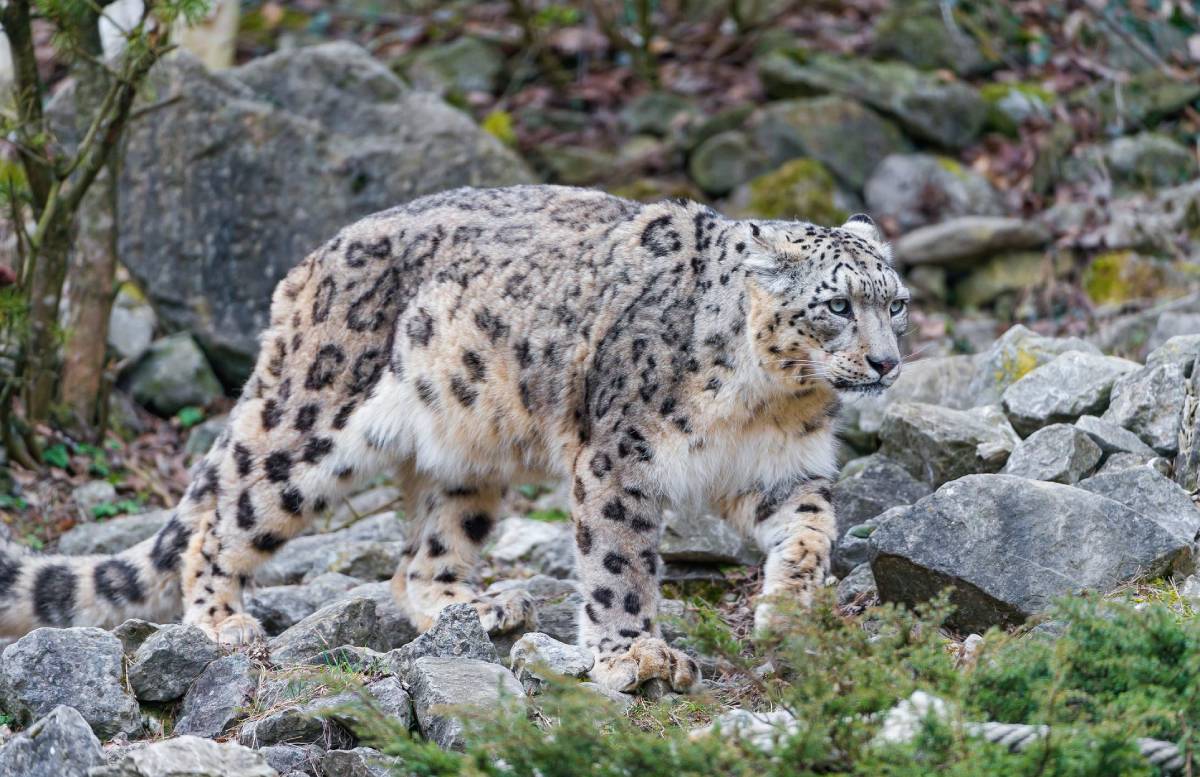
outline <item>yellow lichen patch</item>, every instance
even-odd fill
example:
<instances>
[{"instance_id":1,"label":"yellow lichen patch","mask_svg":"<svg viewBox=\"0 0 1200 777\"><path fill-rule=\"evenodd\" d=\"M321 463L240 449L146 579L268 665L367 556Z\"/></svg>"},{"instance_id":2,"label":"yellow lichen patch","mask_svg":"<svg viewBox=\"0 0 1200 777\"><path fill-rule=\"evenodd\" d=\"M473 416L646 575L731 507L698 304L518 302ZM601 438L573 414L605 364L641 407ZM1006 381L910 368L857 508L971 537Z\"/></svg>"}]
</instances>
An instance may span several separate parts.
<instances>
[{"instance_id":1,"label":"yellow lichen patch","mask_svg":"<svg viewBox=\"0 0 1200 777\"><path fill-rule=\"evenodd\" d=\"M1039 359L1035 354L1023 347L1019 347L1010 355L1006 354L1001 358L1000 365L995 374L995 381L997 385L1010 385L1030 372L1039 365Z\"/></svg>"},{"instance_id":2,"label":"yellow lichen patch","mask_svg":"<svg viewBox=\"0 0 1200 777\"><path fill-rule=\"evenodd\" d=\"M848 215L835 205L833 199L835 188L832 177L824 165L813 159L800 158L789 161L774 171L756 178L749 183L748 213L762 218L803 220L821 224L841 224Z\"/></svg>"}]
</instances>

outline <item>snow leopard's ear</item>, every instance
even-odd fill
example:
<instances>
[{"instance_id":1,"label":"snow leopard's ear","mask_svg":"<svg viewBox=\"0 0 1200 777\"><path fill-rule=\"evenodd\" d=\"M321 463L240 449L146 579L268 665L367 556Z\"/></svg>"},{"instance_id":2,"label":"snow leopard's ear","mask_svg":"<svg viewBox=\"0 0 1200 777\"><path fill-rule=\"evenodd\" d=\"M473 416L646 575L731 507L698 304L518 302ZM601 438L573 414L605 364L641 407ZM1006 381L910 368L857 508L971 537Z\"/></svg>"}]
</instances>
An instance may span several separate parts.
<instances>
[{"instance_id":1,"label":"snow leopard's ear","mask_svg":"<svg viewBox=\"0 0 1200 777\"><path fill-rule=\"evenodd\" d=\"M882 237L875 223L868 215L859 213L851 216L841 228L867 240L877 243L883 243Z\"/></svg>"},{"instance_id":2,"label":"snow leopard's ear","mask_svg":"<svg viewBox=\"0 0 1200 777\"><path fill-rule=\"evenodd\" d=\"M746 248L745 265L757 274L764 276L771 276L778 272L780 268L777 252L768 240L759 226L753 222L746 222L750 231L750 239Z\"/></svg>"}]
</instances>

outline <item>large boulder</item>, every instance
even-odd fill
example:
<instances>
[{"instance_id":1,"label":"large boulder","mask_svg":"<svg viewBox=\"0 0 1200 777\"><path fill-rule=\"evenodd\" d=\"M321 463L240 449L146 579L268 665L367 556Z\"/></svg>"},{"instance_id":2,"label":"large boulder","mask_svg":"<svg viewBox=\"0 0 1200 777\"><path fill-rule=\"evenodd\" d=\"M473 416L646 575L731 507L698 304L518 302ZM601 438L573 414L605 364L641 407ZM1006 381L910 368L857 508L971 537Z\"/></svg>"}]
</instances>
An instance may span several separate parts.
<instances>
[{"instance_id":1,"label":"large boulder","mask_svg":"<svg viewBox=\"0 0 1200 777\"><path fill-rule=\"evenodd\" d=\"M195 626L171 623L146 639L136 651L128 671L129 682L138 698L144 701L169 701L182 697L194 680L214 661L221 657L221 652L217 645Z\"/></svg>"},{"instance_id":2,"label":"large boulder","mask_svg":"<svg viewBox=\"0 0 1200 777\"><path fill-rule=\"evenodd\" d=\"M892 405L885 415L880 435L883 442L880 452L904 467L914 476L935 487L968 474L998 472L1003 466L1020 439L1000 410L992 405L964 411L916 402L905 402Z\"/></svg>"},{"instance_id":3,"label":"large boulder","mask_svg":"<svg viewBox=\"0 0 1200 777\"><path fill-rule=\"evenodd\" d=\"M1029 434L1040 427L1055 423L1071 422L1084 415L1100 413L1107 408L1113 384L1122 376L1139 369L1139 364L1124 359L1080 352L1068 352L1033 370L1007 388L1002 396L1004 408L1015 429L1022 434Z\"/></svg>"},{"instance_id":4,"label":"large boulder","mask_svg":"<svg viewBox=\"0 0 1200 777\"><path fill-rule=\"evenodd\" d=\"M1137 466L1113 472L1099 474L1080 482L1077 487L1123 503L1164 528L1183 542L1193 543L1200 532L1200 511L1187 492L1177 484L1149 466Z\"/></svg>"},{"instance_id":5,"label":"large boulder","mask_svg":"<svg viewBox=\"0 0 1200 777\"><path fill-rule=\"evenodd\" d=\"M982 257L1001 252L1040 247L1050 241L1051 235L1048 229L1038 222L1000 216L961 216L917 229L901 237L894 245L897 261L909 265L933 264L957 267L969 266Z\"/></svg>"},{"instance_id":6,"label":"large boulder","mask_svg":"<svg viewBox=\"0 0 1200 777\"><path fill-rule=\"evenodd\" d=\"M249 703L258 684L261 671L245 654L235 653L210 663L188 690L184 698L180 715L174 726L174 733L195 735L205 737L218 737L230 729L234 723L246 714Z\"/></svg>"},{"instance_id":7,"label":"large boulder","mask_svg":"<svg viewBox=\"0 0 1200 777\"><path fill-rule=\"evenodd\" d=\"M1165 456L1173 456L1179 451L1179 438L1188 396L1187 379L1184 368L1181 364L1166 362L1148 366L1123 376L1113 384L1109 407L1102 418L1132 431L1157 452Z\"/></svg>"},{"instance_id":8,"label":"large boulder","mask_svg":"<svg viewBox=\"0 0 1200 777\"><path fill-rule=\"evenodd\" d=\"M180 332L154 342L136 364L120 377L120 386L140 404L160 416L170 417L186 406L206 406L221 396L222 388L205 355L189 333Z\"/></svg>"},{"instance_id":9,"label":"large boulder","mask_svg":"<svg viewBox=\"0 0 1200 777\"><path fill-rule=\"evenodd\" d=\"M465 746L465 730L460 716L455 714L454 709L494 712L502 704L525 698L525 691L511 672L499 664L471 658L426 656L416 660L410 670L408 680L420 731L428 739L445 749L462 750Z\"/></svg>"},{"instance_id":10,"label":"large boulder","mask_svg":"<svg viewBox=\"0 0 1200 777\"><path fill-rule=\"evenodd\" d=\"M79 712L70 706L58 706L27 729L0 746L0 774L17 777L88 777L90 768L101 766L105 762L99 741Z\"/></svg>"},{"instance_id":11,"label":"large boulder","mask_svg":"<svg viewBox=\"0 0 1200 777\"><path fill-rule=\"evenodd\" d=\"M953 586L951 624L962 632L980 632L993 625L1014 625L1047 607L1055 598L1084 590L1107 591L1132 578L1156 576L1192 566L1192 545L1122 503L1074 487L1004 475L971 475L946 485L905 512L881 524L870 537L876 553L871 566L882 600L913 604L930 599L947 586Z\"/></svg>"},{"instance_id":12,"label":"large boulder","mask_svg":"<svg viewBox=\"0 0 1200 777\"><path fill-rule=\"evenodd\" d=\"M1090 475L1099 463L1103 455L1100 446L1085 432L1073 426L1065 424L1053 424L1038 430L1018 444L1010 456L1002 472L1036 480L1073 484Z\"/></svg>"},{"instance_id":13,"label":"large boulder","mask_svg":"<svg viewBox=\"0 0 1200 777\"><path fill-rule=\"evenodd\" d=\"M78 524L59 538L58 552L68 555L113 554L123 551L152 536L166 523L170 516L171 510L156 510L148 512L105 521Z\"/></svg>"},{"instance_id":14,"label":"large boulder","mask_svg":"<svg viewBox=\"0 0 1200 777\"><path fill-rule=\"evenodd\" d=\"M895 507L913 503L932 492L929 485L913 477L905 468L883 456L870 456L865 464L852 473L840 479L832 488L832 501L837 522L839 540L850 528L870 520Z\"/></svg>"},{"instance_id":15,"label":"large boulder","mask_svg":"<svg viewBox=\"0 0 1200 777\"><path fill-rule=\"evenodd\" d=\"M875 168L890 154L905 152L910 147L903 135L894 124L855 100L831 95L822 97L771 102L752 118L756 143L762 148L773 168L797 156L818 160L845 186L855 191L860 191Z\"/></svg>"},{"instance_id":16,"label":"large boulder","mask_svg":"<svg viewBox=\"0 0 1200 777\"><path fill-rule=\"evenodd\" d=\"M268 765L261 754L232 742L220 743L194 736L179 736L126 750L107 766L94 769L89 777L277 777L278 773Z\"/></svg>"},{"instance_id":17,"label":"large boulder","mask_svg":"<svg viewBox=\"0 0 1200 777\"><path fill-rule=\"evenodd\" d=\"M967 146L979 135L987 115L987 105L973 88L960 82L948 82L900 63L892 62L880 63L857 58L844 58L823 54L809 54L796 50L779 49L765 56L760 63L759 72L769 93L779 97L795 97L829 93L850 97L893 117L914 137L948 148L957 149Z\"/></svg>"},{"instance_id":18,"label":"large boulder","mask_svg":"<svg viewBox=\"0 0 1200 777\"><path fill-rule=\"evenodd\" d=\"M1101 353L1096 346L1078 338L1057 338L1042 336L1019 324L1010 328L999 338L979 358L976 371L967 388L971 404L982 405L999 403L1005 390L1011 385L1038 367L1049 362L1059 355L1071 351L1079 351L1096 354Z\"/></svg>"},{"instance_id":19,"label":"large boulder","mask_svg":"<svg viewBox=\"0 0 1200 777\"><path fill-rule=\"evenodd\" d=\"M126 132L121 167L119 253L155 308L166 329L192 331L225 383L237 384L248 375L258 348L258 334L267 324L272 289L289 269L345 225L371 213L434 192L465 185L508 185L532 181L526 166L493 137L433 94L414 91L362 48L341 42L277 53L220 73L209 73L195 60L180 52L157 66L150 76L144 105L154 105L153 121L134 121Z\"/></svg>"},{"instance_id":20,"label":"large boulder","mask_svg":"<svg viewBox=\"0 0 1200 777\"><path fill-rule=\"evenodd\" d=\"M892 222L903 232L950 218L972 215L983 216L1002 216L1005 210L1001 195L985 177L949 157L923 153L909 154L892 154L883 159L866 182L864 196L868 208L875 219Z\"/></svg>"},{"instance_id":21,"label":"large boulder","mask_svg":"<svg viewBox=\"0 0 1200 777\"><path fill-rule=\"evenodd\" d=\"M115 636L96 628L74 628L64 629L38 628L10 645L0 655L0 707L12 715L19 724L26 725L64 705L75 708L98 736L106 740L119 733L136 733L141 727L138 703L124 683L124 653L122 644Z\"/></svg>"}]
</instances>

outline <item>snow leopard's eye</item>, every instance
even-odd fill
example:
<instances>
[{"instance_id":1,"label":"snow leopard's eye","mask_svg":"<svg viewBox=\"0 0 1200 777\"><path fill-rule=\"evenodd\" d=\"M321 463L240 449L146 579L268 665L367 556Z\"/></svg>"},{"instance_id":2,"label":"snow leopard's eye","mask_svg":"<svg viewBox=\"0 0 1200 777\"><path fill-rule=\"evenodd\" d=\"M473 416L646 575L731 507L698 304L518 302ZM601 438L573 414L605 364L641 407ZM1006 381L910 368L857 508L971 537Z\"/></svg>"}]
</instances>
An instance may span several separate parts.
<instances>
[{"instance_id":1,"label":"snow leopard's eye","mask_svg":"<svg viewBox=\"0 0 1200 777\"><path fill-rule=\"evenodd\" d=\"M899 299L892 300L890 307L890 312L892 316L898 316L904 313L907 308L907 300Z\"/></svg>"},{"instance_id":2,"label":"snow leopard's eye","mask_svg":"<svg viewBox=\"0 0 1200 777\"><path fill-rule=\"evenodd\" d=\"M835 298L828 301L828 306L830 311L839 316L849 316L851 311L851 306L849 300L842 298Z\"/></svg>"}]
</instances>

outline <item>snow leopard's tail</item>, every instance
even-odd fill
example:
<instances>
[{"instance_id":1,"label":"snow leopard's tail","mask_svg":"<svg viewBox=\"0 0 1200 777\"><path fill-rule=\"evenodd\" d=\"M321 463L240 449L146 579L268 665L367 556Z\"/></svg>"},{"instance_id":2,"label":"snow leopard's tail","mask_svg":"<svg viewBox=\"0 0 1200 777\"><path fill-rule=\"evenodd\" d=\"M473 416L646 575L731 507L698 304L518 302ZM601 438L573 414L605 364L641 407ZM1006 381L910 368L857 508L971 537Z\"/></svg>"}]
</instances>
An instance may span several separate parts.
<instances>
[{"instance_id":1,"label":"snow leopard's tail","mask_svg":"<svg viewBox=\"0 0 1200 777\"><path fill-rule=\"evenodd\" d=\"M0 541L0 637L21 636L38 627L94 626L108 629L132 617L162 623L178 620L182 612L179 578L182 558L204 513L215 509L217 468L223 454L218 444L193 471L192 484L163 527L155 535L117 554L77 556L36 554L16 543Z\"/></svg>"}]
</instances>

